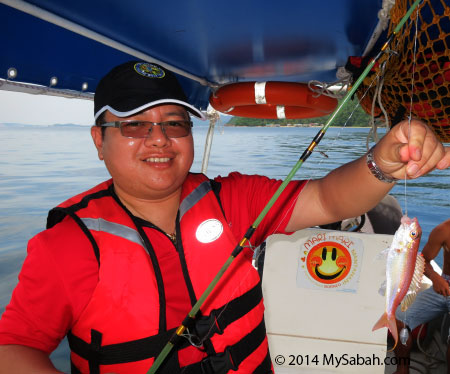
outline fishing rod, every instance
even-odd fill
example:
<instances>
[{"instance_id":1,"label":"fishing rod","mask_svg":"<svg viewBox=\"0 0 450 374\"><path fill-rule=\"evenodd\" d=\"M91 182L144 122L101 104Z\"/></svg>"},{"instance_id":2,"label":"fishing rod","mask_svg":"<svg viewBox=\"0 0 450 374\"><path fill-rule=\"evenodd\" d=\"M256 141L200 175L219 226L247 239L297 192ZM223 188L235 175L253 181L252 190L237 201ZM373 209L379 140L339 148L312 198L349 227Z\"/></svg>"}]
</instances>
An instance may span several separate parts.
<instances>
[{"instance_id":1,"label":"fishing rod","mask_svg":"<svg viewBox=\"0 0 450 374\"><path fill-rule=\"evenodd\" d=\"M249 242L253 234L263 219L296 173L312 153L314 149L319 143L334 120L337 115L355 92L374 66L376 62L388 48L390 44L414 10L422 0L416 0L400 21L378 53L369 63L357 80L327 121L315 136L307 148L279 187L256 219L246 232L244 236L232 252L230 256L226 261L185 318L157 357L147 374L155 374L176 343L180 341L185 330L191 325L195 318L201 307L233 261L242 251L246 242Z\"/></svg>"}]
</instances>

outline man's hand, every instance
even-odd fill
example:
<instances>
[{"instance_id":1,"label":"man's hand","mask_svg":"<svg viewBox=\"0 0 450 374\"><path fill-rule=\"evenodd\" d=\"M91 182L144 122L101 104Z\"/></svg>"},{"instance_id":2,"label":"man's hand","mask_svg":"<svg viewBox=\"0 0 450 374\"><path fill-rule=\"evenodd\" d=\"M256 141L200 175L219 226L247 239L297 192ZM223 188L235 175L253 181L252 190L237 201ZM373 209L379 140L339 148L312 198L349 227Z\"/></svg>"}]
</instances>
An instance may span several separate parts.
<instances>
[{"instance_id":1,"label":"man's hand","mask_svg":"<svg viewBox=\"0 0 450 374\"><path fill-rule=\"evenodd\" d=\"M61 372L55 368L49 358L48 354L35 348L19 345L0 345L0 374L29 374L33 373L46 374L61 374Z\"/></svg>"},{"instance_id":2,"label":"man's hand","mask_svg":"<svg viewBox=\"0 0 450 374\"><path fill-rule=\"evenodd\" d=\"M422 122L417 120L411 120L411 124L406 119L395 126L383 137L374 150L374 155L375 161L379 168L386 174L398 179L413 179L421 176L435 169L444 169L450 167L450 147L444 147L430 128Z\"/></svg>"},{"instance_id":3,"label":"man's hand","mask_svg":"<svg viewBox=\"0 0 450 374\"><path fill-rule=\"evenodd\" d=\"M445 297L450 296L450 288L448 283L446 280L439 276L433 282L433 288L435 292Z\"/></svg>"},{"instance_id":4,"label":"man's hand","mask_svg":"<svg viewBox=\"0 0 450 374\"><path fill-rule=\"evenodd\" d=\"M372 209L389 191L395 183L384 183L373 176L367 165L366 156L363 156L334 170L324 177L319 179L309 181L300 194L286 229L288 231L295 231L303 228L338 221L350 217L358 216ZM444 147L430 128L421 121L413 120L410 127L408 121L403 121L395 126L378 142L373 151L374 160L379 169L388 176L400 179L411 179L416 178L429 172L435 168L444 169L450 166L450 147Z\"/></svg>"}]
</instances>

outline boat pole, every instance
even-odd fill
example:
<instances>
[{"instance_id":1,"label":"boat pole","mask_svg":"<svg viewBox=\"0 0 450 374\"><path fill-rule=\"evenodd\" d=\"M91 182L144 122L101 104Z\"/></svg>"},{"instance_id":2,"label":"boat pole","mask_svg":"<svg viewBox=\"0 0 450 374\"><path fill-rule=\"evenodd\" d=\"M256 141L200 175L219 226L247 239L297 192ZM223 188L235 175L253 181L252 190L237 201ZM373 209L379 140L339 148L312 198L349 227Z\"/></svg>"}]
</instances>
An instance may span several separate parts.
<instances>
[{"instance_id":1,"label":"boat pole","mask_svg":"<svg viewBox=\"0 0 450 374\"><path fill-rule=\"evenodd\" d=\"M241 252L246 244L250 239L260 223L274 204L292 178L311 154L314 149L319 143L337 115L355 92L383 53L387 50L391 42L414 10L422 0L416 0L401 20L380 50L380 51L370 62L345 97L313 139L307 148L279 187L254 222L249 228L244 236L234 249L229 257L208 286L180 325L155 360L147 374L154 374L158 369L177 342L181 340L183 334L188 327L192 325L197 314L203 304L233 261Z\"/></svg>"}]
</instances>

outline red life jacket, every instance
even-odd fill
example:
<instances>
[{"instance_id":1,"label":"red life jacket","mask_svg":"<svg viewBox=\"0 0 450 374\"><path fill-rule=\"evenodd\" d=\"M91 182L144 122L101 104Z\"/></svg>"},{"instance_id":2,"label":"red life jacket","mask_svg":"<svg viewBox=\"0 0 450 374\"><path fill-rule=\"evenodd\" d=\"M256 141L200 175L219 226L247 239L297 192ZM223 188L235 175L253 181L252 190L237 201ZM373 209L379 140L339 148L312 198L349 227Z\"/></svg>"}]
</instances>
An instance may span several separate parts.
<instances>
[{"instance_id":1,"label":"red life jacket","mask_svg":"<svg viewBox=\"0 0 450 374\"><path fill-rule=\"evenodd\" d=\"M159 266L158 248L175 246L158 227L143 228L122 204L113 191L112 181L105 182L84 193L72 198L50 211L47 226L52 227L68 215L76 221L91 243L99 263L99 279L89 303L67 336L71 350L72 373L146 373L181 321L174 323L166 309L170 301L165 295L176 294L177 289L186 289L191 306L182 313L186 315L230 255L236 245L236 241L223 214L217 192L211 187L217 184L201 174L190 174L183 186L177 220L177 256L185 285L171 284ZM264 309L259 275L251 264L252 251L245 247L243 252L236 258L215 289L203 305L194 326L189 326L188 339L182 339L159 369L158 373L234 373L272 373L263 317ZM189 339L192 344L202 343L197 347L189 344Z\"/></svg>"}]
</instances>

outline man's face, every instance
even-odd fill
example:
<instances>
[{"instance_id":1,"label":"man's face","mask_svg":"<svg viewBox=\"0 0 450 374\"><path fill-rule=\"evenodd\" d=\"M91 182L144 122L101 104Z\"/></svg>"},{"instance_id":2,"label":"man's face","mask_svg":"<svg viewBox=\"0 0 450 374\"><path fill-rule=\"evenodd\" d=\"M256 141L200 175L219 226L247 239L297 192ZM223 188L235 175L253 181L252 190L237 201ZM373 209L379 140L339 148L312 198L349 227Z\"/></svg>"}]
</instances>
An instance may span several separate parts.
<instances>
[{"instance_id":1,"label":"man's face","mask_svg":"<svg viewBox=\"0 0 450 374\"><path fill-rule=\"evenodd\" d=\"M104 161L107 168L114 180L115 188L119 196L124 193L131 197L141 199L164 199L179 191L185 179L192 164L194 155L192 134L179 138L167 138L160 126L154 126L148 138L127 138L121 135L119 128L108 128L102 138L101 128L94 126L91 131L92 136L98 152L99 158ZM106 111L105 122L129 120L138 120L156 122L175 120L188 120L189 116L183 107L176 105L163 105L153 107L130 117L122 118L117 117Z\"/></svg>"}]
</instances>

